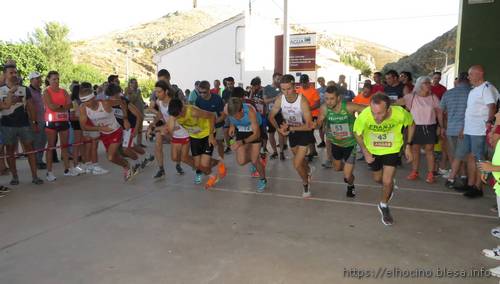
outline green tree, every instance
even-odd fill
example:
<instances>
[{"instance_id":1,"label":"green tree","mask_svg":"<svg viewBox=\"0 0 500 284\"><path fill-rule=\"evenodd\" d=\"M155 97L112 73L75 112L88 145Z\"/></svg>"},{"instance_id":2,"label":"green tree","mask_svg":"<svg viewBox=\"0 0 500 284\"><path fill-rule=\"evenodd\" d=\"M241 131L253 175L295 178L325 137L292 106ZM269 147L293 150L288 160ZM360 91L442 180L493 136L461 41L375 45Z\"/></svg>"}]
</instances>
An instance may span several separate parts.
<instances>
[{"instance_id":1,"label":"green tree","mask_svg":"<svg viewBox=\"0 0 500 284\"><path fill-rule=\"evenodd\" d=\"M48 64L47 59L37 46L29 43L21 43L17 44L4 42L0 41L0 63L3 63L11 59L16 61L17 68L19 73L22 77L26 77L30 72L37 71L41 73L45 73L48 69Z\"/></svg>"},{"instance_id":2,"label":"green tree","mask_svg":"<svg viewBox=\"0 0 500 284\"><path fill-rule=\"evenodd\" d=\"M156 80L150 79L144 79L142 80L138 80L138 84L141 91L141 94L144 100L145 99L147 101L149 100L150 96L154 89L155 83L156 85Z\"/></svg>"},{"instance_id":3,"label":"green tree","mask_svg":"<svg viewBox=\"0 0 500 284\"><path fill-rule=\"evenodd\" d=\"M94 84L100 84L106 80L105 76L92 66L85 64L73 64L62 67L59 71L61 78L60 78L62 86L69 86L72 81L76 80L80 82L88 82Z\"/></svg>"},{"instance_id":4,"label":"green tree","mask_svg":"<svg viewBox=\"0 0 500 284\"><path fill-rule=\"evenodd\" d=\"M62 68L72 64L72 58L70 42L68 41L69 28L62 24L55 22L47 22L43 28L37 28L34 33L30 37L30 42L38 47L47 58L49 69L61 70Z\"/></svg>"}]
</instances>

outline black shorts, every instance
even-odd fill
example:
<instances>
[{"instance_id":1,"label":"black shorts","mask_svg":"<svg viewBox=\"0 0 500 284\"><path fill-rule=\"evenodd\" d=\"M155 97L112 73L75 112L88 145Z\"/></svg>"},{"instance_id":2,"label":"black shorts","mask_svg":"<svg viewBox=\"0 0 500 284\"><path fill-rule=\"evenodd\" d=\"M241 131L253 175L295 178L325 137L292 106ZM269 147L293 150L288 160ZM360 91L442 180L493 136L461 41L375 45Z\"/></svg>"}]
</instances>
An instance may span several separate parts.
<instances>
[{"instance_id":1,"label":"black shorts","mask_svg":"<svg viewBox=\"0 0 500 284\"><path fill-rule=\"evenodd\" d=\"M240 141L241 140L246 139L252 135L254 133L252 132L244 132L236 131L236 133L235 137L236 141ZM262 135L255 140L251 142L246 141L246 143L261 143L262 141ZM262 134L262 131L261 133Z\"/></svg>"},{"instance_id":2,"label":"black shorts","mask_svg":"<svg viewBox=\"0 0 500 284\"><path fill-rule=\"evenodd\" d=\"M314 136L313 131L297 131L295 132L290 132L288 136L289 140L290 147L292 148L296 146L307 146L316 142Z\"/></svg>"},{"instance_id":3,"label":"black shorts","mask_svg":"<svg viewBox=\"0 0 500 284\"><path fill-rule=\"evenodd\" d=\"M387 166L396 167L400 161L400 157L399 153L392 153L394 154L378 155L373 155L374 159L375 159L372 163L368 164L372 171L378 171L382 170L383 166Z\"/></svg>"},{"instance_id":4,"label":"black shorts","mask_svg":"<svg viewBox=\"0 0 500 284\"><path fill-rule=\"evenodd\" d=\"M276 114L275 119L278 125L281 125L284 121L284 119L282 115L281 111ZM268 117L267 129L268 127L267 131L268 133L272 133L276 132L276 128L271 124L269 119Z\"/></svg>"},{"instance_id":5,"label":"black shorts","mask_svg":"<svg viewBox=\"0 0 500 284\"><path fill-rule=\"evenodd\" d=\"M437 126L438 125L435 124L431 125L417 125L416 124L415 131L412 142L413 144L417 145L436 144L438 141L437 130Z\"/></svg>"},{"instance_id":6,"label":"black shorts","mask_svg":"<svg viewBox=\"0 0 500 284\"><path fill-rule=\"evenodd\" d=\"M200 139L196 138L190 137L190 145L191 153L193 157L201 155L207 155L212 156L213 151L214 149L213 145L211 146L210 147L208 136Z\"/></svg>"},{"instance_id":7,"label":"black shorts","mask_svg":"<svg viewBox=\"0 0 500 284\"><path fill-rule=\"evenodd\" d=\"M339 160L353 165L356 157L356 153L355 146L345 147L338 146L332 143L332 155L334 159L335 160Z\"/></svg>"},{"instance_id":8,"label":"black shorts","mask_svg":"<svg viewBox=\"0 0 500 284\"><path fill-rule=\"evenodd\" d=\"M80 124L80 122L78 121L70 121L71 125L71 128L74 130L82 130Z\"/></svg>"},{"instance_id":9,"label":"black shorts","mask_svg":"<svg viewBox=\"0 0 500 284\"><path fill-rule=\"evenodd\" d=\"M59 122L46 122L45 128L48 129L58 132L63 131L65 131L69 129L70 125L68 121L63 121Z\"/></svg>"}]
</instances>

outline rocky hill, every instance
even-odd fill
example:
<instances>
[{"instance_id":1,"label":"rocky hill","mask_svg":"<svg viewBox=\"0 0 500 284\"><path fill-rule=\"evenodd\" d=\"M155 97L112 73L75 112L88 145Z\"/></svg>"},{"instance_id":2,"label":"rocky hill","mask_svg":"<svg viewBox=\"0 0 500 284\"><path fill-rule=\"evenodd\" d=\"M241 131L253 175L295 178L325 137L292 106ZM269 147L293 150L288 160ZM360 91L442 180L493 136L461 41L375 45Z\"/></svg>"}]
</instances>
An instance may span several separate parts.
<instances>
[{"instance_id":1,"label":"rocky hill","mask_svg":"<svg viewBox=\"0 0 500 284\"><path fill-rule=\"evenodd\" d=\"M151 58L156 52L168 48L185 39L235 15L236 11L228 7L217 7L217 9L195 9L184 12L175 12L158 19L124 30L111 33L92 39L72 43L73 56L75 63L85 63L94 66L104 74L118 74L124 77L126 70L126 51L129 57L129 74L134 77L141 78L154 78L155 68ZM334 50L339 56L348 55L357 62L365 63L373 71L377 70L389 62L393 62L401 58L404 54L376 44L346 36L319 34L319 46ZM297 31L303 31L303 28L295 26L292 30Z\"/></svg>"},{"instance_id":2,"label":"rocky hill","mask_svg":"<svg viewBox=\"0 0 500 284\"><path fill-rule=\"evenodd\" d=\"M438 37L434 40L424 45L415 52L407 56L403 57L396 62L390 63L384 66L383 71L384 72L388 70L393 69L399 72L404 71L412 72L415 78L422 75L427 75L431 73L435 70L441 70L445 63L445 58L444 54L435 52L434 50L446 51L448 55L448 64L453 64L455 61L455 50L456 46L457 26L449 31Z\"/></svg>"}]
</instances>

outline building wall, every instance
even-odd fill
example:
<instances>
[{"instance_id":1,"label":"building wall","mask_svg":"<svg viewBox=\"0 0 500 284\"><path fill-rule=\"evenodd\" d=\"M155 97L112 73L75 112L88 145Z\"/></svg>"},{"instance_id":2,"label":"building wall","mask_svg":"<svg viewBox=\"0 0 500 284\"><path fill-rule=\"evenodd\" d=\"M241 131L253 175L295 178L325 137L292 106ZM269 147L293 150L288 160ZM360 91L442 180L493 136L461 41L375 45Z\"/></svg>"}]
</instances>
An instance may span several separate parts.
<instances>
[{"instance_id":1,"label":"building wall","mask_svg":"<svg viewBox=\"0 0 500 284\"><path fill-rule=\"evenodd\" d=\"M193 89L195 80L207 80L212 84L215 79L222 80L224 77L233 76L237 82L239 77L243 69L243 65L236 63L238 52L244 51L244 35L245 29L236 27L245 25L244 18L208 35L161 56L157 66L158 70L164 68L168 70L171 74L173 84L177 84L181 89Z\"/></svg>"},{"instance_id":2,"label":"building wall","mask_svg":"<svg viewBox=\"0 0 500 284\"><path fill-rule=\"evenodd\" d=\"M500 33L499 29L500 25L500 1L496 0L492 3L476 4L469 4L469 0L461 0L461 14L458 31L457 46L457 51L458 65L457 72L463 71L467 71L470 66L476 64L480 64L485 67L486 79L498 87L500 86Z\"/></svg>"}]
</instances>

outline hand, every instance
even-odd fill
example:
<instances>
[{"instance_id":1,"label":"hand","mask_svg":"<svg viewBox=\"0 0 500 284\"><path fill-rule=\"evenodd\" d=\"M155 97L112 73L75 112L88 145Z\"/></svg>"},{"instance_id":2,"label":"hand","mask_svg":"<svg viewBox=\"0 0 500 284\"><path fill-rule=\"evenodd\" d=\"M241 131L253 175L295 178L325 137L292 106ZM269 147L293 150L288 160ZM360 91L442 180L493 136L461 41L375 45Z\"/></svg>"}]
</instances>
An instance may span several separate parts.
<instances>
[{"instance_id":1,"label":"hand","mask_svg":"<svg viewBox=\"0 0 500 284\"><path fill-rule=\"evenodd\" d=\"M127 130L131 128L131 126L127 118L126 120L125 118L124 123L124 129Z\"/></svg>"},{"instance_id":2,"label":"hand","mask_svg":"<svg viewBox=\"0 0 500 284\"><path fill-rule=\"evenodd\" d=\"M483 183L486 184L488 183L488 180L489 174L485 173L483 175L482 173L480 178Z\"/></svg>"},{"instance_id":3,"label":"hand","mask_svg":"<svg viewBox=\"0 0 500 284\"><path fill-rule=\"evenodd\" d=\"M234 137L235 135L235 128L234 126L230 126L229 131L228 129L228 134L230 137Z\"/></svg>"},{"instance_id":4,"label":"hand","mask_svg":"<svg viewBox=\"0 0 500 284\"><path fill-rule=\"evenodd\" d=\"M463 139L464 137L464 133L463 129L462 129L459 134L458 137L459 139Z\"/></svg>"},{"instance_id":5,"label":"hand","mask_svg":"<svg viewBox=\"0 0 500 284\"><path fill-rule=\"evenodd\" d=\"M481 171L488 172L492 172L494 170L494 166L489 161L486 161L478 163L479 169Z\"/></svg>"},{"instance_id":6,"label":"hand","mask_svg":"<svg viewBox=\"0 0 500 284\"><path fill-rule=\"evenodd\" d=\"M375 160L375 159L372 154L366 151L364 154L365 160L368 163L366 164L370 164L374 162Z\"/></svg>"},{"instance_id":7,"label":"hand","mask_svg":"<svg viewBox=\"0 0 500 284\"><path fill-rule=\"evenodd\" d=\"M169 132L167 127L165 124L165 126L160 128L159 131L161 134L162 135L164 136L168 136Z\"/></svg>"},{"instance_id":8,"label":"hand","mask_svg":"<svg viewBox=\"0 0 500 284\"><path fill-rule=\"evenodd\" d=\"M282 123L284 124L281 124L279 129L278 130L279 133L284 136L288 136L290 131L289 132L289 127L287 123Z\"/></svg>"},{"instance_id":9,"label":"hand","mask_svg":"<svg viewBox=\"0 0 500 284\"><path fill-rule=\"evenodd\" d=\"M410 145L407 145L405 148L405 157L407 161L407 163L411 163L413 160L413 153Z\"/></svg>"},{"instance_id":10,"label":"hand","mask_svg":"<svg viewBox=\"0 0 500 284\"><path fill-rule=\"evenodd\" d=\"M212 146L216 146L217 144L216 140L215 139L214 135L209 135L208 141L209 139L209 145Z\"/></svg>"},{"instance_id":11,"label":"hand","mask_svg":"<svg viewBox=\"0 0 500 284\"><path fill-rule=\"evenodd\" d=\"M444 138L442 139L446 138L446 129L445 128L441 128L440 133L441 138Z\"/></svg>"}]
</instances>

